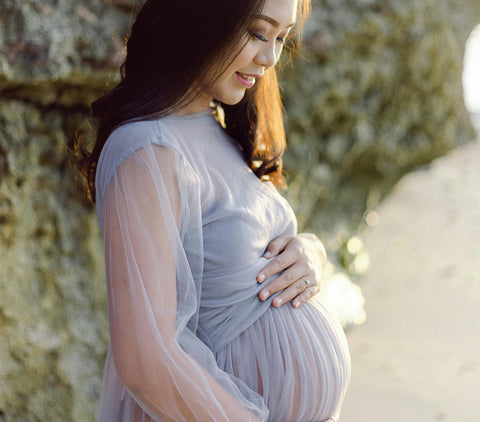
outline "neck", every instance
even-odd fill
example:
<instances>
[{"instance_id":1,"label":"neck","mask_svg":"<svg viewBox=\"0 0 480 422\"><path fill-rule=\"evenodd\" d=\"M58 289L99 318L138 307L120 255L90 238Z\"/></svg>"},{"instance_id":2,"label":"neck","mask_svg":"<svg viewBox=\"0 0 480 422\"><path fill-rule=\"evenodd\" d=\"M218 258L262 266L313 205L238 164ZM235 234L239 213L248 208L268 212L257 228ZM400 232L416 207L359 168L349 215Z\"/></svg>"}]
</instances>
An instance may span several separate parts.
<instances>
[{"instance_id":1,"label":"neck","mask_svg":"<svg viewBox=\"0 0 480 422\"><path fill-rule=\"evenodd\" d=\"M212 108L212 103L213 99L206 94L202 94L204 95L199 96L189 103L177 110L173 113L178 116L183 116L197 113L208 110L208 109Z\"/></svg>"}]
</instances>

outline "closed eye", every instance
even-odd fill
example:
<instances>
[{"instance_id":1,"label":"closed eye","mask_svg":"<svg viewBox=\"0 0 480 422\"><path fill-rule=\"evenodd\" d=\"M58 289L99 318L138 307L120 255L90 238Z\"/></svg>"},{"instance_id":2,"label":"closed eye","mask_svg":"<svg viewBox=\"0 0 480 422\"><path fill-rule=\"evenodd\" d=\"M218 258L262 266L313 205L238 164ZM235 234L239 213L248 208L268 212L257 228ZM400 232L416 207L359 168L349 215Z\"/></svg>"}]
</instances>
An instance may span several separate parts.
<instances>
[{"instance_id":1,"label":"closed eye","mask_svg":"<svg viewBox=\"0 0 480 422\"><path fill-rule=\"evenodd\" d=\"M268 41L265 36L257 32L251 32L251 36L254 38L263 42L268 42Z\"/></svg>"},{"instance_id":2,"label":"closed eye","mask_svg":"<svg viewBox=\"0 0 480 422\"><path fill-rule=\"evenodd\" d=\"M259 40L263 42L268 42L268 39L264 36L261 34L257 32L251 32L251 36L255 39ZM284 44L285 42L285 36L284 38L280 37L277 37L276 39L279 43Z\"/></svg>"}]
</instances>

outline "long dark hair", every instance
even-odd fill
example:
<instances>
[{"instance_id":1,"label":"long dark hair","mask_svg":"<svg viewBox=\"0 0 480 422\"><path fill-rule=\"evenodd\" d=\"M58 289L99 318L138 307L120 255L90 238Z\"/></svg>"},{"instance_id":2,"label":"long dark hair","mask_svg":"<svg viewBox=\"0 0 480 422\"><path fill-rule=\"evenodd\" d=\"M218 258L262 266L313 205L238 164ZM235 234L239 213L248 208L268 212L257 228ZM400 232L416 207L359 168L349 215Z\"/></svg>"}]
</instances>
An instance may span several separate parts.
<instances>
[{"instance_id":1,"label":"long dark hair","mask_svg":"<svg viewBox=\"0 0 480 422\"><path fill-rule=\"evenodd\" d=\"M77 139L76 148L79 156L78 165L87 183L87 191L91 199L95 202L95 175L97 163L104 144L114 129L127 121L155 119L170 114L194 100L201 91L201 87L213 82L236 56L243 46L245 34L251 27L256 15L260 14L265 0L241 0L236 1L214 0L147 0L139 12L127 41L126 58L120 69L122 79L111 91L91 104L91 115L98 119L96 139L92 151L88 151L82 144L82 139ZM252 89L248 91L240 103L232 106L222 105L225 112L225 130L240 144L246 162L259 178L267 176L278 186L285 186L282 171L282 157L285 147L285 135L283 125L283 111L275 69L271 67ZM309 9L310 0L299 0L300 23L304 21ZM214 76L211 71L215 64L221 64Z\"/></svg>"}]
</instances>

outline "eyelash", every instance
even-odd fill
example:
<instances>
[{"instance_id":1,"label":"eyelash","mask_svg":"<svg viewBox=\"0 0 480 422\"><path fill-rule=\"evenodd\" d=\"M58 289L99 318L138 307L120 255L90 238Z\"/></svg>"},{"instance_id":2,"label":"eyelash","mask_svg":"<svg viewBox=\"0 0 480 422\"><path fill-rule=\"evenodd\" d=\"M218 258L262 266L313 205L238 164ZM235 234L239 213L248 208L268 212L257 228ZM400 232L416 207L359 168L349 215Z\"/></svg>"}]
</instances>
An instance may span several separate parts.
<instances>
[{"instance_id":1,"label":"eyelash","mask_svg":"<svg viewBox=\"0 0 480 422\"><path fill-rule=\"evenodd\" d=\"M264 42L268 42L268 41L264 36L257 32L252 31L250 34L254 39ZM278 37L277 40L279 43L284 44L286 40L286 38L284 38Z\"/></svg>"}]
</instances>

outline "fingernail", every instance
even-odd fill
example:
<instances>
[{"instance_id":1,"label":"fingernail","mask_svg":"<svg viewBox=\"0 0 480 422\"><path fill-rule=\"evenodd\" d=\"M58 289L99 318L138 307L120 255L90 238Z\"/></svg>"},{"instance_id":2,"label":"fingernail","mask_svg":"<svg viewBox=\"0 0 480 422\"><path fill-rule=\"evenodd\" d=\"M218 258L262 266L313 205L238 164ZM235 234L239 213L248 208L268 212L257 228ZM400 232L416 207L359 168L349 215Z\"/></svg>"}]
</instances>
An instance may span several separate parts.
<instances>
[{"instance_id":1,"label":"fingernail","mask_svg":"<svg viewBox=\"0 0 480 422\"><path fill-rule=\"evenodd\" d=\"M258 282L260 282L260 283L264 281L265 279L265 275L262 273L258 275Z\"/></svg>"},{"instance_id":2,"label":"fingernail","mask_svg":"<svg viewBox=\"0 0 480 422\"><path fill-rule=\"evenodd\" d=\"M264 254L265 259L266 258L270 258L272 254L270 251L266 251Z\"/></svg>"},{"instance_id":3,"label":"fingernail","mask_svg":"<svg viewBox=\"0 0 480 422\"><path fill-rule=\"evenodd\" d=\"M274 301L275 306L280 306L282 303L283 302L282 299L278 298L277 297Z\"/></svg>"},{"instance_id":4,"label":"fingernail","mask_svg":"<svg viewBox=\"0 0 480 422\"><path fill-rule=\"evenodd\" d=\"M266 292L262 292L260 295L260 297L263 301L264 300L268 298L270 294L268 291L264 291Z\"/></svg>"},{"instance_id":5,"label":"fingernail","mask_svg":"<svg viewBox=\"0 0 480 422\"><path fill-rule=\"evenodd\" d=\"M296 309L300 304L300 302L298 301L295 301L294 300L293 305Z\"/></svg>"}]
</instances>

